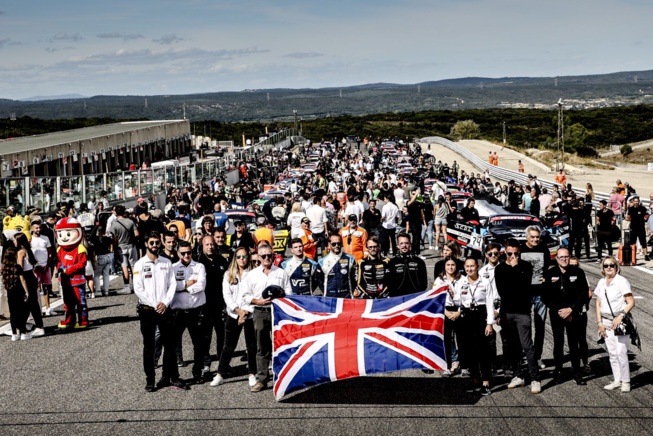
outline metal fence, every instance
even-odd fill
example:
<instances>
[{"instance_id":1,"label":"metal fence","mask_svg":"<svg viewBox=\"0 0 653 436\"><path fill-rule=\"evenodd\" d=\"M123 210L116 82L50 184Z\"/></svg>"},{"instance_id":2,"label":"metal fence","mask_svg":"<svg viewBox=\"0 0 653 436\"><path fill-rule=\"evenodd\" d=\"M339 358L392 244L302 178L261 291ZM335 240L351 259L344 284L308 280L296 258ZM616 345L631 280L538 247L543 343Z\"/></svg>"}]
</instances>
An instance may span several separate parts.
<instances>
[{"instance_id":1,"label":"metal fence","mask_svg":"<svg viewBox=\"0 0 653 436\"><path fill-rule=\"evenodd\" d=\"M525 174L492 165L488 162L477 156L461 145L441 137L428 137L419 139L419 142L436 144L444 146L461 155L479 169L483 171L489 170L490 176L499 180L504 181L514 180L515 182L523 185L528 184L528 178ZM604 199L609 202L610 193L595 192L595 199L598 201ZM538 178L543 187L547 187L550 191L556 183ZM650 201L644 197L640 197L641 203L648 208ZM572 188L579 195L585 195L586 189Z\"/></svg>"}]
</instances>

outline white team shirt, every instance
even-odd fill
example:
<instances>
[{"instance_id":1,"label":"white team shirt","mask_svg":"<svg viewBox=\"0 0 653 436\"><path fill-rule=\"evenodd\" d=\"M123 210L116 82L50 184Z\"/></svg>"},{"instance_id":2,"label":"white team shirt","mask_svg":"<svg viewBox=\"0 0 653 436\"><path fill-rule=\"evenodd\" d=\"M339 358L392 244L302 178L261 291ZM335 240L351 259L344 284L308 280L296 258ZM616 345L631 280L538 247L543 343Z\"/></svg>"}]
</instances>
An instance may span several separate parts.
<instances>
[{"instance_id":1,"label":"white team shirt","mask_svg":"<svg viewBox=\"0 0 653 436\"><path fill-rule=\"evenodd\" d=\"M206 271L204 265L200 263L191 260L190 264L184 265L180 260L172 266L176 285L176 291L171 306L174 309L192 309L200 307L206 303L205 289L206 285ZM196 280L196 283L187 288L184 282L188 280Z\"/></svg>"},{"instance_id":2,"label":"white team shirt","mask_svg":"<svg viewBox=\"0 0 653 436\"><path fill-rule=\"evenodd\" d=\"M137 261L133 268L133 277L134 291L141 303L156 308L161 301L167 307L169 308L175 295L177 285L173 272L172 264L167 258L158 257L154 262L146 255Z\"/></svg>"}]
</instances>

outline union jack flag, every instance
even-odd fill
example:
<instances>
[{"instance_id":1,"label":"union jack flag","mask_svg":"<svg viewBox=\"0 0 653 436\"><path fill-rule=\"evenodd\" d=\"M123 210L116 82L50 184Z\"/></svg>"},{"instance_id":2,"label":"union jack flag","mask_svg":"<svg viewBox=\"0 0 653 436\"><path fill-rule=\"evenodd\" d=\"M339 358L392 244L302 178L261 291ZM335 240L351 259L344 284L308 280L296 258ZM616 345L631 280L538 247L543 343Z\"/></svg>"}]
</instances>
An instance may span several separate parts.
<instances>
[{"instance_id":1,"label":"union jack flag","mask_svg":"<svg viewBox=\"0 0 653 436\"><path fill-rule=\"evenodd\" d=\"M444 308L447 290L447 286L406 296L376 300L348 299L294 295L273 301L273 341L274 395L277 400L298 389L338 380L378 373L420 368L443 370L446 366L443 337L444 323Z\"/></svg>"}]
</instances>

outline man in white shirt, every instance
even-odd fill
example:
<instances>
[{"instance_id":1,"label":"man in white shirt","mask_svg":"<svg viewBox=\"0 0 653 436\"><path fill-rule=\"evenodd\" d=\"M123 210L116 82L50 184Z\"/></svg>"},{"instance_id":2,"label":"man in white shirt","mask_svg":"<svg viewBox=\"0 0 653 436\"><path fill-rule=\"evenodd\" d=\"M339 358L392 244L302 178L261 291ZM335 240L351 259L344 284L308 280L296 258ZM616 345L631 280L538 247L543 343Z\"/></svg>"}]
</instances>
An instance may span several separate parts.
<instances>
[{"instance_id":1,"label":"man in white shirt","mask_svg":"<svg viewBox=\"0 0 653 436\"><path fill-rule=\"evenodd\" d=\"M267 388L267 383L269 379L269 367L272 356L272 343L271 298L263 298L263 291L269 286L275 285L281 287L287 295L292 294L289 278L284 270L273 265L274 256L272 246L261 244L258 249L258 254L261 260L261 265L248 273L242 284L242 301L246 304L254 306L253 318L257 341L257 384L251 388L251 392L259 392Z\"/></svg>"},{"instance_id":2,"label":"man in white shirt","mask_svg":"<svg viewBox=\"0 0 653 436\"><path fill-rule=\"evenodd\" d=\"M402 209L405 204L405 192L403 187L401 183L399 183L397 187L394 191L394 195L396 204L399 209Z\"/></svg>"},{"instance_id":3,"label":"man in white shirt","mask_svg":"<svg viewBox=\"0 0 653 436\"><path fill-rule=\"evenodd\" d=\"M387 196L383 199L384 203L381 212L381 224L380 231L382 251L383 257L388 257L390 245L392 245L392 253L397 254L397 248L395 235L396 227L396 220L399 213L399 208L392 202L392 198Z\"/></svg>"},{"instance_id":4,"label":"man in white shirt","mask_svg":"<svg viewBox=\"0 0 653 436\"><path fill-rule=\"evenodd\" d=\"M179 380L179 375L175 357L176 342L173 327L173 311L169 309L175 295L177 284L174 276L171 261L158 255L161 248L161 240L159 232L153 231L146 236L146 255L136 262L133 268L134 291L139 300L137 308L140 320L140 328L143 339L143 365L146 376L146 392L153 392L157 389L169 386L182 390L189 390L188 386ZM158 327L160 340L164 347L163 364L163 376L155 386L155 333Z\"/></svg>"},{"instance_id":5,"label":"man in white shirt","mask_svg":"<svg viewBox=\"0 0 653 436\"><path fill-rule=\"evenodd\" d=\"M327 226L328 220L325 209L319 204L320 200L314 197L314 204L305 212L310 221L310 229L317 245L316 258L313 260L317 260L324 250L326 240L326 236L328 232Z\"/></svg>"},{"instance_id":6,"label":"man in white shirt","mask_svg":"<svg viewBox=\"0 0 653 436\"><path fill-rule=\"evenodd\" d=\"M193 345L194 355L192 371L195 384L202 384L209 371L203 373L204 361L204 331L201 325L201 314L206 302L205 288L206 284L206 271L204 265L192 260L192 248L190 243L186 241L179 241L177 251L180 260L172 266L176 284L176 291L170 307L176 311L174 322L174 331L177 344L181 343L184 331L188 329ZM177 356L181 357L183 362L183 356Z\"/></svg>"}]
</instances>

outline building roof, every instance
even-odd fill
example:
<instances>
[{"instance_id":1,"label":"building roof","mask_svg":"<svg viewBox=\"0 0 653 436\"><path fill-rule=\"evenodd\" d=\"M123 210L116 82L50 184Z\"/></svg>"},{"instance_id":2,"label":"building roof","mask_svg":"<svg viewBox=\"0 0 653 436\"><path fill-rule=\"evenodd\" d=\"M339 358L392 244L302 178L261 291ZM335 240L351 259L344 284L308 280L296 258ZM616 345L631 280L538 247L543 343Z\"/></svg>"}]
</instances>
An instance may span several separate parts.
<instances>
[{"instance_id":1,"label":"building roof","mask_svg":"<svg viewBox=\"0 0 653 436\"><path fill-rule=\"evenodd\" d=\"M125 122L101 125L84 128L18 138L9 140L0 140L0 155L36 150L67 143L76 142L107 136L124 133L145 128L179 123L186 120L159 120L157 121L147 121Z\"/></svg>"}]
</instances>

